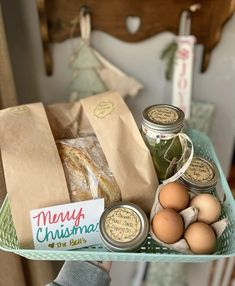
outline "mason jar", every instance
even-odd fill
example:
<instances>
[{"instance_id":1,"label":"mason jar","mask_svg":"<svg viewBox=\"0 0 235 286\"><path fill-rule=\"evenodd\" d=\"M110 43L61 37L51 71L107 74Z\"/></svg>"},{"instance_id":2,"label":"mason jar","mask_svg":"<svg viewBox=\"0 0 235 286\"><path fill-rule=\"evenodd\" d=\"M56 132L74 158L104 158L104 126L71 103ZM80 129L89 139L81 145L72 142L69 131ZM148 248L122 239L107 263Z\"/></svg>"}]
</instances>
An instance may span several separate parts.
<instances>
[{"instance_id":1,"label":"mason jar","mask_svg":"<svg viewBox=\"0 0 235 286\"><path fill-rule=\"evenodd\" d=\"M156 104L148 107L144 109L142 117L142 135L146 144L150 151L159 181L161 182L167 179L173 175L176 166L182 158L183 151L183 147L181 142L179 136L177 136L181 131L184 125L184 112L180 109L174 106L166 104Z\"/></svg>"},{"instance_id":2,"label":"mason jar","mask_svg":"<svg viewBox=\"0 0 235 286\"><path fill-rule=\"evenodd\" d=\"M100 236L102 241L104 245L108 250L115 251L135 251L139 249L145 242L149 232L149 222L147 217L143 210L138 206L132 203L122 202L117 202L119 203L114 203L107 208L106 208L101 217L99 225L100 231Z\"/></svg>"},{"instance_id":3,"label":"mason jar","mask_svg":"<svg viewBox=\"0 0 235 286\"><path fill-rule=\"evenodd\" d=\"M199 156L194 156L189 166L186 171L179 179L180 182L185 185L187 189L193 192L200 193L211 193L215 188L217 183L218 177L218 171L216 165L210 161L206 160L206 159ZM181 169L181 162L177 167L177 169Z\"/></svg>"}]
</instances>

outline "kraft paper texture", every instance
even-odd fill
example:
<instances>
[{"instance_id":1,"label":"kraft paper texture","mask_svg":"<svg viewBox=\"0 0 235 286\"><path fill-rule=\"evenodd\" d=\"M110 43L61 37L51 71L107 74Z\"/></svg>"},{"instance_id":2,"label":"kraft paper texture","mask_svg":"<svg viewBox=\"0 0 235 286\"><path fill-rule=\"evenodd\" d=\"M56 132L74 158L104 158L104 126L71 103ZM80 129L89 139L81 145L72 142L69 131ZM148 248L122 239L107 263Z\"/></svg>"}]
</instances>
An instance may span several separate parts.
<instances>
[{"instance_id":1,"label":"kraft paper texture","mask_svg":"<svg viewBox=\"0 0 235 286\"><path fill-rule=\"evenodd\" d=\"M26 248L33 248L31 224L29 213L30 210L59 204L69 203L70 201L63 169L49 125L43 105L40 103L10 108L4 110L0 112L0 143L3 167L10 206L17 234L21 247Z\"/></svg>"},{"instance_id":2,"label":"kraft paper texture","mask_svg":"<svg viewBox=\"0 0 235 286\"><path fill-rule=\"evenodd\" d=\"M128 201L139 205L146 213L150 213L151 208L154 201L155 194L158 184L157 178L152 161L150 153L143 140L133 117L127 106L119 95L113 91L99 96L91 97L81 101L82 106L87 117L95 132L104 152L109 165L121 190L122 198L123 201Z\"/></svg>"},{"instance_id":3,"label":"kraft paper texture","mask_svg":"<svg viewBox=\"0 0 235 286\"><path fill-rule=\"evenodd\" d=\"M135 203L144 209L147 214L149 214L152 206L158 185L158 181L152 161L150 153L143 140L133 117L127 106L119 94L115 92L107 92L100 95L94 96L84 99L80 102L72 104L55 104L47 107L47 113L52 130L56 139L72 138L76 137L80 134L95 132L106 157L108 163L121 190L122 198L123 201L129 201Z\"/></svg>"},{"instance_id":4,"label":"kraft paper texture","mask_svg":"<svg viewBox=\"0 0 235 286\"><path fill-rule=\"evenodd\" d=\"M117 92L107 92L100 95L94 96L72 104L55 104L44 108L41 103L20 106L0 111L0 143L4 175L14 223L21 248L33 248L31 224L29 212L33 209L41 208L70 202L69 194L63 169L56 146L55 140L74 138L85 133L95 133L99 141L114 176L121 190L122 200L136 203L149 215L153 203L158 182L149 150L147 149L132 115L125 103Z\"/></svg>"}]
</instances>

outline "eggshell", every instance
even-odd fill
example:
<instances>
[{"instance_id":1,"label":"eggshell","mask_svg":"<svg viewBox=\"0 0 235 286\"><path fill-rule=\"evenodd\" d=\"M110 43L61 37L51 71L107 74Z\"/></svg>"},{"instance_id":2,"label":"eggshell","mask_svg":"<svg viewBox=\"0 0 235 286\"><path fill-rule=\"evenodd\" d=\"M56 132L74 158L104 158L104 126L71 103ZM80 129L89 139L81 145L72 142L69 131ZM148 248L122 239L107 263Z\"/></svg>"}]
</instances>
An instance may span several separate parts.
<instances>
[{"instance_id":1,"label":"eggshell","mask_svg":"<svg viewBox=\"0 0 235 286\"><path fill-rule=\"evenodd\" d=\"M170 208L175 210L178 212L182 211L184 209L188 206L190 198L189 199L189 194L187 190L184 185L183 185L178 182L172 182L163 186L159 194L159 201L163 208Z\"/></svg>"},{"instance_id":2,"label":"eggshell","mask_svg":"<svg viewBox=\"0 0 235 286\"><path fill-rule=\"evenodd\" d=\"M189 245L190 248L193 253L198 254L209 254L214 252L215 251L216 243L216 238L215 234L213 230L208 224L201 222L195 222L190 225L186 230L184 236L185 239Z\"/></svg>"},{"instance_id":3,"label":"eggshell","mask_svg":"<svg viewBox=\"0 0 235 286\"><path fill-rule=\"evenodd\" d=\"M214 196L210 194L201 194L196 196L191 200L190 205L191 206L193 206L199 210L197 221L204 222L208 224L210 224L218 220L220 216L221 212L221 206L217 198Z\"/></svg>"},{"instance_id":4,"label":"eggshell","mask_svg":"<svg viewBox=\"0 0 235 286\"><path fill-rule=\"evenodd\" d=\"M154 216L154 217L152 221L152 229L157 238L163 242L168 243L174 243L180 239L182 237L184 229L184 225L183 220L180 214L178 214L175 210L171 209L164 209L160 211Z\"/></svg>"}]
</instances>

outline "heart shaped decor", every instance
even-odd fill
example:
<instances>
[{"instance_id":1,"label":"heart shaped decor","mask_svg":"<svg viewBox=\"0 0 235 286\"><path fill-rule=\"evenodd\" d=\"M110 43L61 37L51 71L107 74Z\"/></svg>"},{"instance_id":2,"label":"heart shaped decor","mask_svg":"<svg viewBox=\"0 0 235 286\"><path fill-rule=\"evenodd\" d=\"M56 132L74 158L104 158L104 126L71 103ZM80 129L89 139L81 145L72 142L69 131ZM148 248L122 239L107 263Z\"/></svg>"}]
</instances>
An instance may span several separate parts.
<instances>
[{"instance_id":1,"label":"heart shaped decor","mask_svg":"<svg viewBox=\"0 0 235 286\"><path fill-rule=\"evenodd\" d=\"M137 16L128 16L126 19L126 27L128 31L130 34L134 34L139 30L141 23L141 18Z\"/></svg>"}]
</instances>

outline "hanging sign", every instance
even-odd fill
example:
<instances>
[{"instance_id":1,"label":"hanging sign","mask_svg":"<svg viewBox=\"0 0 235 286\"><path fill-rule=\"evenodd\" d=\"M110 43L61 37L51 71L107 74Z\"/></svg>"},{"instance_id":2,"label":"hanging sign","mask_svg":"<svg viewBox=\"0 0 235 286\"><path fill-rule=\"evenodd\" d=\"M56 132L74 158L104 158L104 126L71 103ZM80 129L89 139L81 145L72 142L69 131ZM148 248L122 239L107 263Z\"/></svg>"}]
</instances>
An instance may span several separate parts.
<instances>
[{"instance_id":1,"label":"hanging sign","mask_svg":"<svg viewBox=\"0 0 235 286\"><path fill-rule=\"evenodd\" d=\"M172 104L178 107L184 111L186 120L190 118L191 95L192 91L192 78L193 66L194 50L194 46L196 39L195 37L190 35L191 36L177 36L177 46L178 46L175 58L175 62L173 76L173 97Z\"/></svg>"},{"instance_id":2,"label":"hanging sign","mask_svg":"<svg viewBox=\"0 0 235 286\"><path fill-rule=\"evenodd\" d=\"M30 212L34 245L35 249L48 249L63 250L80 248L101 243L99 232L99 219L104 210L104 199L97 199L86 201L55 206L51 207L33 210Z\"/></svg>"}]
</instances>

